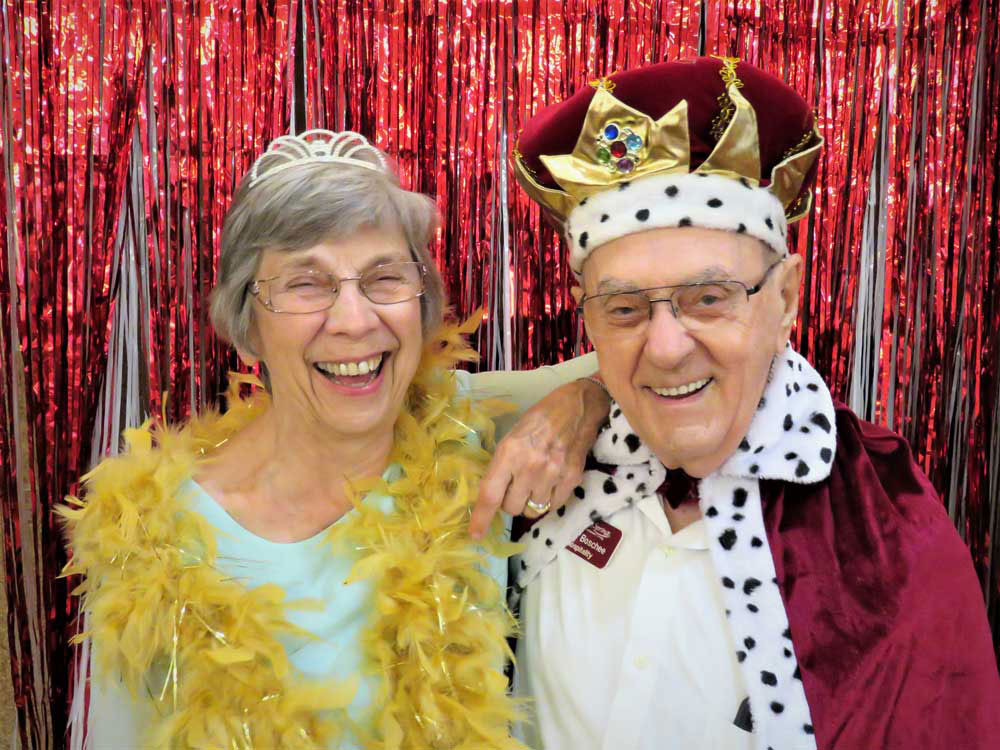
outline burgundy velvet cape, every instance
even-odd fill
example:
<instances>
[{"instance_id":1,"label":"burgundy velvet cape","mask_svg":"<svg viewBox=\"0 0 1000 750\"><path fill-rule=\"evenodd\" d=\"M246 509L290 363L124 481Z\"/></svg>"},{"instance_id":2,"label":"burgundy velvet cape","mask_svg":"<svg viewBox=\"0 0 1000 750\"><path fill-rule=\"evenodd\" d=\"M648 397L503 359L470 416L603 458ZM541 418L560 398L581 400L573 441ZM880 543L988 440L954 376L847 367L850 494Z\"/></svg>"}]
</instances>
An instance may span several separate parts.
<instances>
[{"instance_id":1,"label":"burgundy velvet cape","mask_svg":"<svg viewBox=\"0 0 1000 750\"><path fill-rule=\"evenodd\" d=\"M968 553L931 484L913 460L908 444L893 432L858 419L847 407L836 403L838 447L829 479L813 485L763 481L761 491L766 529L820 749L983 750L1000 748L1000 681L980 586Z\"/></svg>"}]
</instances>

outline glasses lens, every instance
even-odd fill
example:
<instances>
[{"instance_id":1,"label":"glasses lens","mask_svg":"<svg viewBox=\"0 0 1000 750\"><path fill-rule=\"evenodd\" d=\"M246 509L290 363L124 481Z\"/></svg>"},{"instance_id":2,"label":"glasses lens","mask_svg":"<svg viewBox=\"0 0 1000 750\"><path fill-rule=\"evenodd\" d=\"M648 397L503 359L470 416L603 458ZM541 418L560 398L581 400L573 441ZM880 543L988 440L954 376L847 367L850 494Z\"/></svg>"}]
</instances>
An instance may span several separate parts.
<instances>
[{"instance_id":1,"label":"glasses lens","mask_svg":"<svg viewBox=\"0 0 1000 750\"><path fill-rule=\"evenodd\" d=\"M412 299L423 293L424 283L424 266L417 262L399 262L377 266L364 273L359 281L362 292L373 302L380 304L394 304Z\"/></svg>"},{"instance_id":2,"label":"glasses lens","mask_svg":"<svg viewBox=\"0 0 1000 750\"><path fill-rule=\"evenodd\" d=\"M641 293L618 293L593 298L587 301L591 304L586 311L590 313L593 324L597 323L600 327L610 329L629 329L640 325L648 321L650 302L647 296Z\"/></svg>"},{"instance_id":3,"label":"glasses lens","mask_svg":"<svg viewBox=\"0 0 1000 750\"><path fill-rule=\"evenodd\" d=\"M709 321L737 316L745 305L747 301L746 291L741 284L733 282L712 282L714 283L696 284L677 289L672 298L679 317L697 321Z\"/></svg>"},{"instance_id":4,"label":"glasses lens","mask_svg":"<svg viewBox=\"0 0 1000 750\"><path fill-rule=\"evenodd\" d=\"M320 271L299 271L269 280L271 305L275 310L292 313L304 313L317 311L330 307L336 298L337 281L335 277Z\"/></svg>"}]
</instances>

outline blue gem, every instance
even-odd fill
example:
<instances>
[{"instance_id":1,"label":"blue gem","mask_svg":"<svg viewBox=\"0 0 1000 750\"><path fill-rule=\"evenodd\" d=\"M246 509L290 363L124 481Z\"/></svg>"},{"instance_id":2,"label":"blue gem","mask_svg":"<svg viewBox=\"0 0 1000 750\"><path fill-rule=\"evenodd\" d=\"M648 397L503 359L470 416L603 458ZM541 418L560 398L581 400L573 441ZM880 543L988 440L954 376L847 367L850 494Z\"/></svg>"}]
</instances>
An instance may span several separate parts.
<instances>
[{"instance_id":1,"label":"blue gem","mask_svg":"<svg viewBox=\"0 0 1000 750\"><path fill-rule=\"evenodd\" d=\"M643 141L641 137L635 134L631 134L626 137L625 141L629 151L637 151L643 146Z\"/></svg>"},{"instance_id":2,"label":"blue gem","mask_svg":"<svg viewBox=\"0 0 1000 750\"><path fill-rule=\"evenodd\" d=\"M619 128L616 124L612 123L607 125L604 130L604 134L605 138L609 140L614 140L618 138L619 132Z\"/></svg>"}]
</instances>

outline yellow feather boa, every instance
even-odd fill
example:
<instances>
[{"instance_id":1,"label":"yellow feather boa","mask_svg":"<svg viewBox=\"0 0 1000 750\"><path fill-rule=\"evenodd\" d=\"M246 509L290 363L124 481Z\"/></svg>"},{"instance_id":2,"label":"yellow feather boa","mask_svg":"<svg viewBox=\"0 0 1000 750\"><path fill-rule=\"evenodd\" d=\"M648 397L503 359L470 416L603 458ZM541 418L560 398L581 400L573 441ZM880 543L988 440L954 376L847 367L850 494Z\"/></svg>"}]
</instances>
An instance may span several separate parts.
<instances>
[{"instance_id":1,"label":"yellow feather boa","mask_svg":"<svg viewBox=\"0 0 1000 750\"><path fill-rule=\"evenodd\" d=\"M68 528L73 557L63 573L85 577L76 590L90 616L91 630L78 637L94 639L98 673L120 675L137 700L146 701L155 717L143 747L215 749L220 748L320 750L336 746L350 727L368 749L523 748L508 736L509 723L520 718L520 706L507 695L505 678L497 669L510 654L505 639L514 625L497 584L486 573L485 553L468 539L468 514L489 454L467 440L472 429L491 444L498 405L456 400L454 378L448 371L458 362L476 358L461 337L475 326L445 326L426 349L396 428L393 461L404 469L399 480L374 480L356 489L355 511L330 528L329 543L362 550L351 579L372 581L375 613L362 641L368 666L383 678L370 727L356 727L346 715L357 684L317 683L296 674L277 636L301 631L285 619L286 608L309 603L288 603L276 584L247 590L215 569L216 549L213 531L197 513L186 512L176 493L204 458L268 407L267 395L259 389L248 399L239 398L240 385L252 379L233 377L227 413L202 415L178 430L154 423L126 432L127 452L104 461L86 476L86 500L73 498L60 510ZM358 501L370 489L393 496L395 511L387 514ZM485 548L498 557L511 554L496 523Z\"/></svg>"}]
</instances>

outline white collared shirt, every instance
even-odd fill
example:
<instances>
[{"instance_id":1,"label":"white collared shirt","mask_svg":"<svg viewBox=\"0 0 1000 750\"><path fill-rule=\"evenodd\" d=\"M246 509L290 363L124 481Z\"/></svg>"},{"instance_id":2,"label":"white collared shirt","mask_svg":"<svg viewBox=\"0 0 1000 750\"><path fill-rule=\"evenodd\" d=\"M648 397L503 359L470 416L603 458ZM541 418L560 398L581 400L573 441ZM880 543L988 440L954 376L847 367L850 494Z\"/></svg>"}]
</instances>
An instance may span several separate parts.
<instances>
[{"instance_id":1,"label":"white collared shirt","mask_svg":"<svg viewBox=\"0 0 1000 750\"><path fill-rule=\"evenodd\" d=\"M622 538L603 570L564 548L525 590L521 602L522 637L518 641L515 693L532 698L534 721L521 728L522 739L535 750L660 750L667 748L711 748L715 750L751 750L753 735L733 724L741 703L747 696L726 622L721 588L710 558L703 519L673 534L657 497L652 496L613 516L608 522L622 532Z\"/></svg>"}]
</instances>

